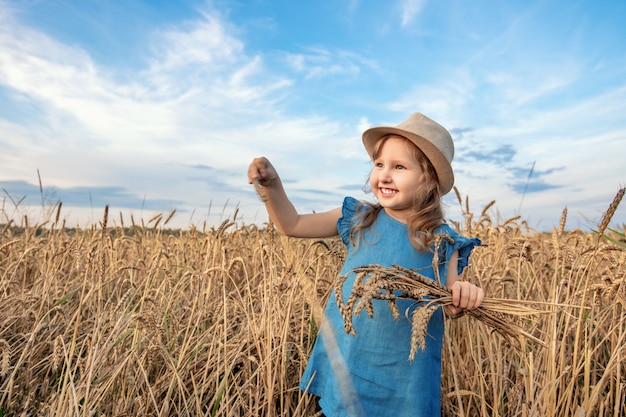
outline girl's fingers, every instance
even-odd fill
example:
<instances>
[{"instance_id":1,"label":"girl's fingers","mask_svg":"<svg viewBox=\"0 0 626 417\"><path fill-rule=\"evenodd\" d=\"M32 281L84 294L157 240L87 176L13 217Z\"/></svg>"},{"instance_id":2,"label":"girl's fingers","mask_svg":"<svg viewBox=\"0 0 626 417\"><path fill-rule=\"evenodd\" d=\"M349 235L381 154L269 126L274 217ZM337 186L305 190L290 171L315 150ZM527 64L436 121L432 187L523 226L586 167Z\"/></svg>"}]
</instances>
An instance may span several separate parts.
<instances>
[{"instance_id":1,"label":"girl's fingers","mask_svg":"<svg viewBox=\"0 0 626 417\"><path fill-rule=\"evenodd\" d=\"M477 308L481 305L484 298L484 291L475 285L465 281L457 281L452 288L452 300L453 306L457 308L471 310Z\"/></svg>"},{"instance_id":2,"label":"girl's fingers","mask_svg":"<svg viewBox=\"0 0 626 417\"><path fill-rule=\"evenodd\" d=\"M460 287L459 282L456 282L452 287L452 306L456 308L459 306L460 296Z\"/></svg>"},{"instance_id":3,"label":"girl's fingers","mask_svg":"<svg viewBox=\"0 0 626 417\"><path fill-rule=\"evenodd\" d=\"M463 309L458 308L451 305L447 305L446 307L451 318L456 318L463 313Z\"/></svg>"},{"instance_id":4,"label":"girl's fingers","mask_svg":"<svg viewBox=\"0 0 626 417\"><path fill-rule=\"evenodd\" d=\"M249 184L259 185L265 187L271 187L278 179L278 174L268 159L264 157L256 158L251 162L248 171Z\"/></svg>"},{"instance_id":5,"label":"girl's fingers","mask_svg":"<svg viewBox=\"0 0 626 417\"><path fill-rule=\"evenodd\" d=\"M248 171L249 182L252 184L253 183L264 179L266 175L267 160L264 158L255 158L250 165Z\"/></svg>"}]
</instances>

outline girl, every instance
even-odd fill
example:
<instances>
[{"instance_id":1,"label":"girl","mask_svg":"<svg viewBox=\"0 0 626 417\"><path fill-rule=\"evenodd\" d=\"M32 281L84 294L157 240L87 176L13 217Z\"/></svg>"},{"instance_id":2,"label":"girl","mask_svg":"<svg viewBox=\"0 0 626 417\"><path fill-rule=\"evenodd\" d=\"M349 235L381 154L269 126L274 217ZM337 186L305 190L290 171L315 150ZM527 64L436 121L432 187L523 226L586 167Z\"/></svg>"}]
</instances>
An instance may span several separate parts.
<instances>
[{"instance_id":1,"label":"girl","mask_svg":"<svg viewBox=\"0 0 626 417\"><path fill-rule=\"evenodd\" d=\"M441 201L442 196L451 190L454 180L451 164L454 152L452 138L445 128L420 113L415 113L397 127L375 127L363 132L363 143L374 164L368 183L378 203L372 204L346 197L341 207L323 213L299 214L287 197L277 172L266 158L253 159L248 171L249 181L260 187L269 216L280 232L288 236L306 238L321 238L339 235L348 249L341 275L349 274L341 293L346 303L355 279L354 268L371 264L398 265L416 270L423 275L435 278L432 264L434 251L439 250L439 275L446 286L452 290L453 304L448 311L453 315L479 307L484 297L483 290L466 281L460 281L459 276L466 265L471 251L481 241L463 237L445 224ZM412 362L408 361L411 333L410 312L416 306L409 300L398 303L399 312L407 312L397 321L393 317L386 301L374 300L374 319L362 314L353 319L356 336L347 334L334 295L330 296L318 336L299 387L316 395L323 412L330 417L395 415L393 417L440 416L440 389L443 316L441 310L434 313L428 324L426 349L418 353ZM441 239L441 246L435 250L434 240L441 233L452 239Z\"/></svg>"}]
</instances>

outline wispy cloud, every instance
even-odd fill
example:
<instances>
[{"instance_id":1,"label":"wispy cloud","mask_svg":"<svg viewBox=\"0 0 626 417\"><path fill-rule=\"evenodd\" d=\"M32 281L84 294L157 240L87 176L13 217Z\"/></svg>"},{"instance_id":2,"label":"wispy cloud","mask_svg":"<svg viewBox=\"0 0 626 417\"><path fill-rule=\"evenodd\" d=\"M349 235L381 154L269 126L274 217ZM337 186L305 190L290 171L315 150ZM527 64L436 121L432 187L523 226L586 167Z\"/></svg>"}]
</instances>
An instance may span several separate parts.
<instances>
[{"instance_id":1,"label":"wispy cloud","mask_svg":"<svg viewBox=\"0 0 626 417\"><path fill-rule=\"evenodd\" d=\"M404 26L410 24L423 8L427 0L401 0L401 25Z\"/></svg>"},{"instance_id":2,"label":"wispy cloud","mask_svg":"<svg viewBox=\"0 0 626 417\"><path fill-rule=\"evenodd\" d=\"M19 183L23 192L34 193L33 176L39 168L46 183L55 184L47 187L68 204L79 206L126 201L129 208L145 207L166 209L177 203L181 210L214 200L225 201L250 195L245 179L245 168L253 156L268 154L288 173L293 169L316 164L314 157L304 162L292 160L294 153L308 152L311 157L327 153L321 142L335 139L335 145L340 149L346 135L342 126L321 117L285 117L280 108L294 82L274 68L267 68L263 57L257 54L248 55L234 28L217 12L209 10L181 26L154 31L144 57L146 68L124 73L94 61L87 51L66 45L36 30L20 25L3 9L4 14L0 27L0 83L6 92L15 92L40 108L46 129L37 134L37 123L15 124L8 120L0 120L0 148L10 151L0 157L1 164L16 178L31 180ZM311 76L350 76L370 64L356 54L312 48L307 50L300 71ZM297 198L312 193L297 186ZM319 181L328 181L327 176L320 176ZM320 185L315 181L308 186Z\"/></svg>"},{"instance_id":3,"label":"wispy cloud","mask_svg":"<svg viewBox=\"0 0 626 417\"><path fill-rule=\"evenodd\" d=\"M243 53L244 45L240 40L230 34L223 20L215 13L204 12L201 19L190 22L181 28L154 32L155 38L152 47L151 71L155 73L169 72L183 69L187 71L193 66L201 67L206 70L215 71L228 68L240 59Z\"/></svg>"},{"instance_id":4,"label":"wispy cloud","mask_svg":"<svg viewBox=\"0 0 626 417\"><path fill-rule=\"evenodd\" d=\"M376 70L376 63L370 59L367 59L353 52L342 50L330 50L326 48L318 47L310 47L305 49L300 53L289 53L285 54L285 60L288 66L298 73L304 74L305 78L320 78L339 75L344 76L356 76L364 70Z\"/></svg>"}]
</instances>

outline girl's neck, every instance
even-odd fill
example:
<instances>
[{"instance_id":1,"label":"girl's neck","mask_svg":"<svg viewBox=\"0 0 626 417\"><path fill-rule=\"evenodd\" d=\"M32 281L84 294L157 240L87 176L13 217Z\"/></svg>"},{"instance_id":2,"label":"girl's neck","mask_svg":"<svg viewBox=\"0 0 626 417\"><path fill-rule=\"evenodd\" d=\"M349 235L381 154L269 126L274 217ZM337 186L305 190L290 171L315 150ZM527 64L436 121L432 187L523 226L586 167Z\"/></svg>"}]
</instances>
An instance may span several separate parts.
<instances>
[{"instance_id":1,"label":"girl's neck","mask_svg":"<svg viewBox=\"0 0 626 417\"><path fill-rule=\"evenodd\" d=\"M388 216L397 221L406 225L408 225L409 221L409 216L404 213L397 213L392 210L387 209L383 207L381 211L385 213Z\"/></svg>"}]
</instances>

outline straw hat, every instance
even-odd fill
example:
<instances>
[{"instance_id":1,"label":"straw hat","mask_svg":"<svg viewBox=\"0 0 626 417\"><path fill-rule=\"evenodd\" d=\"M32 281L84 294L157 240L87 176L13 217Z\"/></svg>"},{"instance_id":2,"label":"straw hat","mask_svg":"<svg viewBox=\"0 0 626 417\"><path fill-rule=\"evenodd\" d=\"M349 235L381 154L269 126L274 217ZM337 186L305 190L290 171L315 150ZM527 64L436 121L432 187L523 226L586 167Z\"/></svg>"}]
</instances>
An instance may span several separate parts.
<instances>
[{"instance_id":1,"label":"straw hat","mask_svg":"<svg viewBox=\"0 0 626 417\"><path fill-rule=\"evenodd\" d=\"M372 157L375 149L375 145L378 140L385 135L394 134L407 138L417 146L426 156L433 166L437 174L439 186L442 195L446 194L451 190L454 183L454 176L451 165L454 154L454 146L450 133L441 125L420 113L413 113L405 121L394 127L381 126L368 129L363 134L363 142L368 153Z\"/></svg>"}]
</instances>

